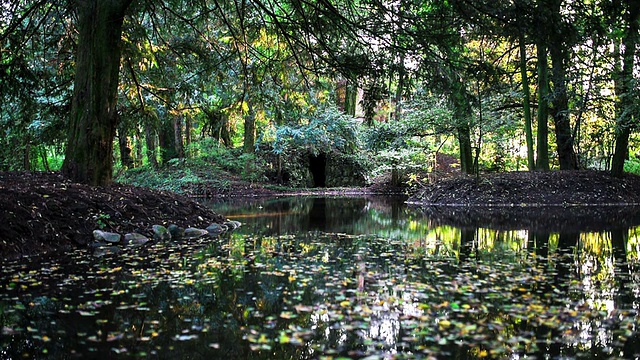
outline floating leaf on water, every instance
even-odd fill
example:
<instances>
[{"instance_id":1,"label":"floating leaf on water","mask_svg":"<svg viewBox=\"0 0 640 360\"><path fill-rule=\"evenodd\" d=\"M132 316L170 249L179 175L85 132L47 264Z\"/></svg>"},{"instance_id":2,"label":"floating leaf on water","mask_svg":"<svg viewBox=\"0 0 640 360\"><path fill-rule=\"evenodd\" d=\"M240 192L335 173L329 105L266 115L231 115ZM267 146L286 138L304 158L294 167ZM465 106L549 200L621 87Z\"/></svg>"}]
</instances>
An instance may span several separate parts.
<instances>
[{"instance_id":1,"label":"floating leaf on water","mask_svg":"<svg viewBox=\"0 0 640 360\"><path fill-rule=\"evenodd\" d=\"M290 319L298 317L296 316L298 315L291 313L293 312L287 311L283 311L280 315L281 318L286 319Z\"/></svg>"},{"instance_id":2,"label":"floating leaf on water","mask_svg":"<svg viewBox=\"0 0 640 360\"><path fill-rule=\"evenodd\" d=\"M309 306L307 306L300 304L298 304L294 306L294 308L298 313L305 312L309 312L313 311L313 308Z\"/></svg>"},{"instance_id":3,"label":"floating leaf on water","mask_svg":"<svg viewBox=\"0 0 640 360\"><path fill-rule=\"evenodd\" d=\"M107 337L106 341L109 342L110 342L122 339L124 336L124 334L122 333L117 333L113 334L109 334Z\"/></svg>"},{"instance_id":4,"label":"floating leaf on water","mask_svg":"<svg viewBox=\"0 0 640 360\"><path fill-rule=\"evenodd\" d=\"M191 334L187 335L176 335L174 338L174 340L181 341L185 341L194 340L198 338L198 335L194 334Z\"/></svg>"}]
</instances>

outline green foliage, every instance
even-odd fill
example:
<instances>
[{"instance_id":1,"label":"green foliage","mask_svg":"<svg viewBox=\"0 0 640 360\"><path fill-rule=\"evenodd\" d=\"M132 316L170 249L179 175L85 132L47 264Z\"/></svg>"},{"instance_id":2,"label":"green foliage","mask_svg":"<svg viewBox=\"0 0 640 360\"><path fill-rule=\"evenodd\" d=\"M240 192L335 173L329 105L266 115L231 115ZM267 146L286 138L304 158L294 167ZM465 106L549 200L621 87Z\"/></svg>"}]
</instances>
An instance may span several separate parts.
<instances>
[{"instance_id":1,"label":"green foliage","mask_svg":"<svg viewBox=\"0 0 640 360\"><path fill-rule=\"evenodd\" d=\"M630 173L638 175L640 175L640 159L634 156L631 156L630 159L625 162L624 167L624 171Z\"/></svg>"},{"instance_id":2,"label":"green foliage","mask_svg":"<svg viewBox=\"0 0 640 360\"><path fill-rule=\"evenodd\" d=\"M230 149L221 145L218 140L211 138L204 138L196 142L191 143L188 149L189 153L195 158L215 166L222 170L228 171L237 174L239 174L245 164L241 158L242 153L242 149Z\"/></svg>"},{"instance_id":3,"label":"green foliage","mask_svg":"<svg viewBox=\"0 0 640 360\"><path fill-rule=\"evenodd\" d=\"M357 127L354 119L338 110L336 107L327 106L309 114L307 118L302 120L303 124L298 126L286 125L277 127L273 141L269 142L273 152L277 154L283 154L288 150L292 150L298 152L307 152L313 154L337 152L347 154L351 154L355 153L359 146L357 132Z\"/></svg>"},{"instance_id":4,"label":"green foliage","mask_svg":"<svg viewBox=\"0 0 640 360\"><path fill-rule=\"evenodd\" d=\"M374 164L372 172L372 176L376 177L393 171L398 173L405 180L416 177L411 175L420 172L428 172L433 171L433 157L436 150L441 151L444 144L440 136L452 130L452 114L444 100L425 97L406 104L404 115L400 120L380 123L374 128L368 128L363 133L363 142L373 155Z\"/></svg>"}]
</instances>

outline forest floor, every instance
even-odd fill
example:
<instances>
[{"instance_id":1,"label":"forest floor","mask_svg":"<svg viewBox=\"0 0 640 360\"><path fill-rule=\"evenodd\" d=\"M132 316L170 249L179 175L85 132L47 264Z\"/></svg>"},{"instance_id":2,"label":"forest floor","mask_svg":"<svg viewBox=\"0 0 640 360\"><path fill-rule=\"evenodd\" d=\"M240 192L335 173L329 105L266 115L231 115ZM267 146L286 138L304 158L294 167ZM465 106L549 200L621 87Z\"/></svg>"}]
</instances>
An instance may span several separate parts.
<instances>
[{"instance_id":1,"label":"forest floor","mask_svg":"<svg viewBox=\"0 0 640 360\"><path fill-rule=\"evenodd\" d=\"M54 172L0 172L0 258L36 254L59 249L71 249L84 246L92 240L92 233L96 228L120 233L137 232L150 237L153 224L204 228L213 223L222 223L225 218L191 198L173 193L117 184L101 188L73 183ZM558 171L541 173L498 173L476 177L456 176L432 183L411 198L413 202L425 205L489 205L494 207L520 205L559 205L640 204L640 176L628 175L621 179L612 178L606 173L591 171L563 172ZM299 191L282 191L258 184L239 182L231 184L231 191L220 195L227 196L277 196L285 194L305 195L387 193L398 191L382 181L368 188L358 189L318 189Z\"/></svg>"}]
</instances>

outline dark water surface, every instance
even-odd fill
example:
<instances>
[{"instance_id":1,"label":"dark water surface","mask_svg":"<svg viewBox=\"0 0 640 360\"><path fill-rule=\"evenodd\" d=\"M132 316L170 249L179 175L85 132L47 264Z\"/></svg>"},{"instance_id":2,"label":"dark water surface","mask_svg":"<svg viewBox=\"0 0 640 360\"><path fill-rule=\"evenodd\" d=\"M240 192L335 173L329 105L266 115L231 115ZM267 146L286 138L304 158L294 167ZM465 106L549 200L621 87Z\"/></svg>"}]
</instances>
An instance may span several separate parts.
<instances>
[{"instance_id":1,"label":"dark water surface","mask_svg":"<svg viewBox=\"0 0 640 360\"><path fill-rule=\"evenodd\" d=\"M240 200L210 204L215 210L243 223L243 227L218 239L162 244L127 249L116 255L94 259L88 251L78 251L63 257L35 257L3 262L0 277L0 359L43 358L115 358L210 359L214 358L299 359L342 358L543 359L640 358L640 247L639 228L627 222L598 231L593 225L605 215L591 221L582 216L568 227L539 226L529 230L507 228L502 220L498 230L465 220L466 212L460 212L461 225L454 226L449 211L445 222L437 217L438 211L409 208L398 198L321 198L301 197L275 200ZM553 214L549 211L546 221L553 225Z\"/></svg>"}]
</instances>

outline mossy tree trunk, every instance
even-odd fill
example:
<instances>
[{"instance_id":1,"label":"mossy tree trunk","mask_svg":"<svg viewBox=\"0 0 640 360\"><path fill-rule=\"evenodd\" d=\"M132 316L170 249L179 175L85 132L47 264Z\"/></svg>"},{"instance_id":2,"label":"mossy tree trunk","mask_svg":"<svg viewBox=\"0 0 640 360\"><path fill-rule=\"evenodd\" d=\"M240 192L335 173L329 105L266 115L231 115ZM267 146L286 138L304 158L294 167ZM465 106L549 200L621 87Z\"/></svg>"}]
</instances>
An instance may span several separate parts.
<instances>
[{"instance_id":1,"label":"mossy tree trunk","mask_svg":"<svg viewBox=\"0 0 640 360\"><path fill-rule=\"evenodd\" d=\"M162 121L158 139L159 139L160 153L161 160L162 164L166 164L169 161L178 157L176 142L175 131L175 119L165 119Z\"/></svg>"},{"instance_id":2,"label":"mossy tree trunk","mask_svg":"<svg viewBox=\"0 0 640 360\"><path fill-rule=\"evenodd\" d=\"M626 12L626 28L623 40L622 67L616 65L615 88L616 94L619 99L616 104L616 115L615 150L612 161L611 168L612 176L621 177L624 172L624 164L629 152L628 147L631 130L637 120L637 115L631 111L635 96L633 96L634 86L634 67L638 38L640 15L640 0L634 0L627 3L629 7Z\"/></svg>"},{"instance_id":3,"label":"mossy tree trunk","mask_svg":"<svg viewBox=\"0 0 640 360\"><path fill-rule=\"evenodd\" d=\"M120 158L121 164L124 169L129 169L134 167L134 160L132 154L131 142L128 136L127 131L123 126L118 126L118 141L120 153Z\"/></svg>"},{"instance_id":4,"label":"mossy tree trunk","mask_svg":"<svg viewBox=\"0 0 640 360\"><path fill-rule=\"evenodd\" d=\"M524 34L521 34L519 39L520 57L520 63L523 92L523 103L525 126L527 153L528 167L529 171L533 171L535 169L534 150L532 126L532 119L530 105L530 96L529 83L527 69L527 62L525 38Z\"/></svg>"},{"instance_id":5,"label":"mossy tree trunk","mask_svg":"<svg viewBox=\"0 0 640 360\"><path fill-rule=\"evenodd\" d=\"M67 147L62 172L73 181L94 185L104 186L111 183L113 174L113 141L115 136L118 118L116 114L117 90L118 90L122 27L124 15L132 0L76 0L78 37L74 89L69 122Z\"/></svg>"},{"instance_id":6,"label":"mossy tree trunk","mask_svg":"<svg viewBox=\"0 0 640 360\"><path fill-rule=\"evenodd\" d=\"M538 61L537 65L538 81L538 97L537 120L537 126L536 169L543 171L549 171L548 135L548 115L549 117L548 102L549 87L548 78L548 64L547 51L545 46L540 40L537 46L537 55Z\"/></svg>"},{"instance_id":7,"label":"mossy tree trunk","mask_svg":"<svg viewBox=\"0 0 640 360\"><path fill-rule=\"evenodd\" d=\"M344 108L345 114L355 117L356 112L357 100L357 94L358 90L357 86L348 82L345 87L345 104Z\"/></svg>"},{"instance_id":8,"label":"mossy tree trunk","mask_svg":"<svg viewBox=\"0 0 640 360\"><path fill-rule=\"evenodd\" d=\"M145 133L146 149L147 147L146 153L149 164L154 168L158 168L157 152L157 148L156 133L151 124L147 124L145 128Z\"/></svg>"}]
</instances>

